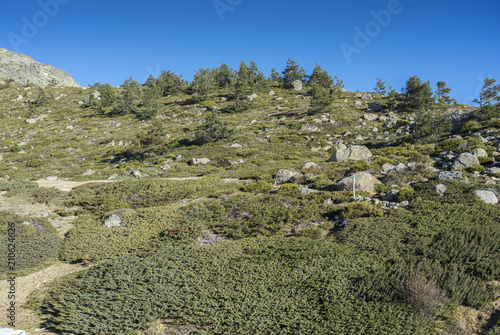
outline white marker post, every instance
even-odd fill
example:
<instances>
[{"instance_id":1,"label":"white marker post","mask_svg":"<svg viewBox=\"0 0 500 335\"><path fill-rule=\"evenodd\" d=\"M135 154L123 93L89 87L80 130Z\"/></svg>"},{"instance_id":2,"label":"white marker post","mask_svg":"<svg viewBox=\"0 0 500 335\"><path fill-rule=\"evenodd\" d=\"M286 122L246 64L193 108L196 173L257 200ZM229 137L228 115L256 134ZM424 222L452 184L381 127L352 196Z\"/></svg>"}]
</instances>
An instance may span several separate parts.
<instances>
[{"instance_id":1,"label":"white marker post","mask_svg":"<svg viewBox=\"0 0 500 335\"><path fill-rule=\"evenodd\" d=\"M353 197L355 200L355 176L353 173Z\"/></svg>"}]
</instances>

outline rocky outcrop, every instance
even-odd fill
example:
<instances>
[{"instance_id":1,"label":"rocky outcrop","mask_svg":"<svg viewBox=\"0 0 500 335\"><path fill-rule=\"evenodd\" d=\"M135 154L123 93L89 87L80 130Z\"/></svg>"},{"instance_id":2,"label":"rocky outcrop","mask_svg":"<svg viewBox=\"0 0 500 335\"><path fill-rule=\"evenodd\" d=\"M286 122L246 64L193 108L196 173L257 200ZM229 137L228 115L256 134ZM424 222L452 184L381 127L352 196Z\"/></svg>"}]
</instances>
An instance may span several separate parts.
<instances>
[{"instance_id":1,"label":"rocky outcrop","mask_svg":"<svg viewBox=\"0 0 500 335\"><path fill-rule=\"evenodd\" d=\"M25 85L29 83L40 87L44 87L48 85L53 85L75 87L81 87L73 79L72 77L63 70L54 67L50 65L37 62L28 56L9 51L9 50L0 48L0 81L12 80L17 83Z\"/></svg>"}]
</instances>

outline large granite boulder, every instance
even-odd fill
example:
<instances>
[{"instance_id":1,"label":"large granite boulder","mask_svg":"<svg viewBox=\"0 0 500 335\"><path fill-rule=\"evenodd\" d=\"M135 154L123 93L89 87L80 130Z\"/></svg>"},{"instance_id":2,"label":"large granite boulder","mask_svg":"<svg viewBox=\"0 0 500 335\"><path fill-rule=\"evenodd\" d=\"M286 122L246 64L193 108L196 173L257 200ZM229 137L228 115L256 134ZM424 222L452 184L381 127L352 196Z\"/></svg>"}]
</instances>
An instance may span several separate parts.
<instances>
[{"instance_id":1,"label":"large granite boulder","mask_svg":"<svg viewBox=\"0 0 500 335\"><path fill-rule=\"evenodd\" d=\"M362 160L366 161L370 159L372 155L371 151L365 146L359 145L348 147L343 144L338 146L338 150L333 153L328 162L340 162L350 160Z\"/></svg>"},{"instance_id":2,"label":"large granite boulder","mask_svg":"<svg viewBox=\"0 0 500 335\"><path fill-rule=\"evenodd\" d=\"M342 191L352 191L353 187L353 179L355 182L355 191L365 191L371 194L375 194L375 184L381 184L381 182L367 171L362 171L354 174L354 178L350 176L343 179L336 184L337 188Z\"/></svg>"}]
</instances>

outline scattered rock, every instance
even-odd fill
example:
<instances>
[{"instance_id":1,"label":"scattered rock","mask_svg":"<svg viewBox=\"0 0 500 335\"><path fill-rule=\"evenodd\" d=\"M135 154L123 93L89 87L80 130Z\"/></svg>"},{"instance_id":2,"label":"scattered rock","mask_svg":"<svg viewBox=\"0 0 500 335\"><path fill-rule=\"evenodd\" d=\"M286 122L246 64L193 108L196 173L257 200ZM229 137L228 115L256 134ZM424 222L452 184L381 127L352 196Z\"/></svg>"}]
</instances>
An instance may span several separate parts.
<instances>
[{"instance_id":1,"label":"scattered rock","mask_svg":"<svg viewBox=\"0 0 500 335\"><path fill-rule=\"evenodd\" d=\"M232 144L230 147L233 148L238 148L236 149L242 148L242 145L237 143Z\"/></svg>"},{"instance_id":2,"label":"scattered rock","mask_svg":"<svg viewBox=\"0 0 500 335\"><path fill-rule=\"evenodd\" d=\"M447 191L447 186L443 184L438 184L434 186L430 189L432 190L438 194L438 195L443 196Z\"/></svg>"},{"instance_id":3,"label":"scattered rock","mask_svg":"<svg viewBox=\"0 0 500 335\"><path fill-rule=\"evenodd\" d=\"M395 168L395 166L389 163L384 163L381 168L382 168L382 172L384 173L388 173L390 171Z\"/></svg>"},{"instance_id":4,"label":"scattered rock","mask_svg":"<svg viewBox=\"0 0 500 335\"><path fill-rule=\"evenodd\" d=\"M355 95L355 99L356 98L364 100L373 100L372 95L368 93L364 92L360 92Z\"/></svg>"},{"instance_id":5,"label":"scattered rock","mask_svg":"<svg viewBox=\"0 0 500 335\"><path fill-rule=\"evenodd\" d=\"M299 80L295 80L292 84L295 91L301 91L303 87L303 85L301 81Z\"/></svg>"},{"instance_id":6,"label":"scattered rock","mask_svg":"<svg viewBox=\"0 0 500 335\"><path fill-rule=\"evenodd\" d=\"M275 94L275 92L273 91L271 91L267 94L270 96L274 96Z\"/></svg>"},{"instance_id":7,"label":"scattered rock","mask_svg":"<svg viewBox=\"0 0 500 335\"><path fill-rule=\"evenodd\" d=\"M204 246L209 246L214 244L217 243L223 242L228 240L228 239L224 237L220 237L220 236L213 233L213 231L209 230L205 230L203 231L202 231L200 236L198 236L194 242L196 244Z\"/></svg>"},{"instance_id":8,"label":"scattered rock","mask_svg":"<svg viewBox=\"0 0 500 335\"><path fill-rule=\"evenodd\" d=\"M375 185L382 183L367 171L362 171L354 174L355 178L355 189L358 191L365 191L371 194L375 194ZM350 176L343 179L337 183L337 188L342 191L352 191L353 187L353 176Z\"/></svg>"},{"instance_id":9,"label":"scattered rock","mask_svg":"<svg viewBox=\"0 0 500 335\"><path fill-rule=\"evenodd\" d=\"M298 173L294 172L290 171L290 170L281 169L277 171L275 175L275 183L279 184L284 183L285 183L291 180L293 176L294 176Z\"/></svg>"},{"instance_id":10,"label":"scattered rock","mask_svg":"<svg viewBox=\"0 0 500 335\"><path fill-rule=\"evenodd\" d=\"M58 177L56 176L49 176L44 178L46 179L44 180L49 181L57 181L58 179Z\"/></svg>"},{"instance_id":11,"label":"scattered rock","mask_svg":"<svg viewBox=\"0 0 500 335\"><path fill-rule=\"evenodd\" d=\"M318 191L319 190L309 188L308 186L303 185L299 185L299 190L302 195L308 195L312 193L317 193Z\"/></svg>"},{"instance_id":12,"label":"scattered rock","mask_svg":"<svg viewBox=\"0 0 500 335\"><path fill-rule=\"evenodd\" d=\"M486 190L475 190L474 192L477 197L486 203L491 204L496 204L498 203L498 199L494 192Z\"/></svg>"},{"instance_id":13,"label":"scattered rock","mask_svg":"<svg viewBox=\"0 0 500 335\"><path fill-rule=\"evenodd\" d=\"M137 178L138 179L142 177L142 174L138 171L132 171L131 173L133 177Z\"/></svg>"},{"instance_id":14,"label":"scattered rock","mask_svg":"<svg viewBox=\"0 0 500 335\"><path fill-rule=\"evenodd\" d=\"M89 169L87 170L81 175L86 176L90 176L96 173L96 171L95 170L91 170Z\"/></svg>"},{"instance_id":15,"label":"scattered rock","mask_svg":"<svg viewBox=\"0 0 500 335\"><path fill-rule=\"evenodd\" d=\"M191 166L199 164L204 164L204 165L209 163L211 161L207 158L202 158L200 159L194 158L187 163Z\"/></svg>"},{"instance_id":16,"label":"scattered rock","mask_svg":"<svg viewBox=\"0 0 500 335\"><path fill-rule=\"evenodd\" d=\"M500 168L498 167L492 167L488 169L488 172L492 174L500 174Z\"/></svg>"},{"instance_id":17,"label":"scattered rock","mask_svg":"<svg viewBox=\"0 0 500 335\"><path fill-rule=\"evenodd\" d=\"M364 114L363 117L365 120L370 121L374 121L378 119L378 115L372 114Z\"/></svg>"},{"instance_id":18,"label":"scattered rock","mask_svg":"<svg viewBox=\"0 0 500 335\"><path fill-rule=\"evenodd\" d=\"M471 166L478 165L479 165L479 161L477 157L470 153L462 153L457 157L452 166L452 168L456 170L459 169L464 169Z\"/></svg>"},{"instance_id":19,"label":"scattered rock","mask_svg":"<svg viewBox=\"0 0 500 335\"><path fill-rule=\"evenodd\" d=\"M488 157L488 155L486 151L482 148L474 148L470 153L475 156L478 157Z\"/></svg>"},{"instance_id":20,"label":"scattered rock","mask_svg":"<svg viewBox=\"0 0 500 335\"><path fill-rule=\"evenodd\" d=\"M252 101L259 96L255 93L251 94L253 95L248 96L248 98L251 102Z\"/></svg>"},{"instance_id":21,"label":"scattered rock","mask_svg":"<svg viewBox=\"0 0 500 335\"><path fill-rule=\"evenodd\" d=\"M313 162L307 162L307 164L306 162L302 168L302 170L311 169L317 169L319 167L318 164L317 164Z\"/></svg>"},{"instance_id":22,"label":"scattered rock","mask_svg":"<svg viewBox=\"0 0 500 335\"><path fill-rule=\"evenodd\" d=\"M463 176L463 175L462 171L442 171L438 172L437 180L444 180L461 181Z\"/></svg>"},{"instance_id":23,"label":"scattered rock","mask_svg":"<svg viewBox=\"0 0 500 335\"><path fill-rule=\"evenodd\" d=\"M363 160L365 161L370 159L372 155L371 151L365 146L360 146L356 145L354 146L348 147L343 144L338 146L338 150L333 153L328 162L340 162L350 160Z\"/></svg>"},{"instance_id":24,"label":"scattered rock","mask_svg":"<svg viewBox=\"0 0 500 335\"><path fill-rule=\"evenodd\" d=\"M183 156L182 156L178 154L172 159L175 161L177 161L183 159Z\"/></svg>"},{"instance_id":25,"label":"scattered rock","mask_svg":"<svg viewBox=\"0 0 500 335\"><path fill-rule=\"evenodd\" d=\"M315 124L305 124L301 126L300 131L304 131L315 132L320 131L320 128Z\"/></svg>"},{"instance_id":26,"label":"scattered rock","mask_svg":"<svg viewBox=\"0 0 500 335\"><path fill-rule=\"evenodd\" d=\"M382 201L387 201L392 202L396 201L399 190L395 189L391 189L386 195L381 198Z\"/></svg>"},{"instance_id":27,"label":"scattered rock","mask_svg":"<svg viewBox=\"0 0 500 335\"><path fill-rule=\"evenodd\" d=\"M123 225L123 221L118 214L111 214L107 220L105 221L104 225L109 228L116 226L121 226Z\"/></svg>"},{"instance_id":28,"label":"scattered rock","mask_svg":"<svg viewBox=\"0 0 500 335\"><path fill-rule=\"evenodd\" d=\"M26 119L25 123L29 124L33 124L37 122L37 119L31 118L27 119Z\"/></svg>"}]
</instances>

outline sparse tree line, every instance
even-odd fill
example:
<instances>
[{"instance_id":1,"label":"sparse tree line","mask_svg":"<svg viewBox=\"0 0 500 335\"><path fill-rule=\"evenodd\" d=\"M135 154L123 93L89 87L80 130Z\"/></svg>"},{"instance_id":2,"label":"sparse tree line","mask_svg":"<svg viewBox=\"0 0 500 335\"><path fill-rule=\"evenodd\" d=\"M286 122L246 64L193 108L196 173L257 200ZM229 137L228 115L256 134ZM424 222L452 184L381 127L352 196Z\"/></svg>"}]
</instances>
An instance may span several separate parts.
<instances>
[{"instance_id":1,"label":"sparse tree line","mask_svg":"<svg viewBox=\"0 0 500 335\"><path fill-rule=\"evenodd\" d=\"M108 84L95 83L93 87L100 93L99 99L95 99L91 93L88 105L101 114L107 113L120 115L134 114L143 119L156 119L162 112L165 107L162 97L179 94L189 95L186 103L196 104L208 109L205 128L210 130L197 132L196 143L203 144L230 137L232 133L220 119L215 102L208 99L215 94L227 96L230 102L223 112L240 113L257 107L257 102L249 97L255 93L268 92L272 86L284 89L294 89L294 81L300 81L305 87L305 91L311 98L309 113L329 113L335 101L341 97L344 91L344 82L336 76L333 77L317 63L310 76L296 61L289 58L284 69L281 73L274 67L267 78L253 60L248 65L242 60L238 70L234 69L223 63L213 68L199 69L194 75L191 83L170 71L163 71L156 79L152 74L143 85L130 78L125 81L118 91ZM444 81L438 81L434 92L429 81L424 82L417 76L411 76L399 93L380 78L376 78L376 84L372 93L384 96L386 103L383 107L389 110L412 113L415 117L412 127L412 141L418 141L449 130L450 125L442 113L444 106L456 104L456 100L450 97L450 89ZM473 101L479 104L486 117L490 117L499 113L500 95L500 85L492 78L485 79L479 98ZM39 98L40 102L45 101L46 94L41 89ZM143 144L147 146L150 141L144 139ZM153 133L162 133L158 128Z\"/></svg>"}]
</instances>

